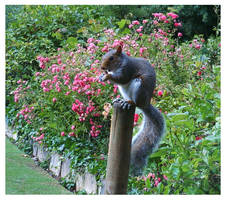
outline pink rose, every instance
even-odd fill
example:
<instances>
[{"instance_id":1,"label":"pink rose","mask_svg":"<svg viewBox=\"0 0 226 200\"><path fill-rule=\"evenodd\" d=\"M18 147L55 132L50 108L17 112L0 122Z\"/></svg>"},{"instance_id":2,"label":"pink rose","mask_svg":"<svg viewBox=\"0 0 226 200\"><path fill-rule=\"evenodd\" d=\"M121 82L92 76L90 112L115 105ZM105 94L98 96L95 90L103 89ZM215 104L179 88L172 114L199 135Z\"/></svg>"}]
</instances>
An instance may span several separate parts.
<instances>
[{"instance_id":1,"label":"pink rose","mask_svg":"<svg viewBox=\"0 0 226 200\"><path fill-rule=\"evenodd\" d=\"M139 114L134 114L134 122L137 123L139 118Z\"/></svg>"},{"instance_id":2,"label":"pink rose","mask_svg":"<svg viewBox=\"0 0 226 200\"><path fill-rule=\"evenodd\" d=\"M197 49L200 49L202 47L200 46L202 45L199 44L195 45L196 50Z\"/></svg>"},{"instance_id":3,"label":"pink rose","mask_svg":"<svg viewBox=\"0 0 226 200\"><path fill-rule=\"evenodd\" d=\"M86 41L89 43L95 42L94 41L94 39L92 38L90 38Z\"/></svg>"},{"instance_id":4,"label":"pink rose","mask_svg":"<svg viewBox=\"0 0 226 200\"><path fill-rule=\"evenodd\" d=\"M161 90L158 91L158 96L162 96L163 95L163 91Z\"/></svg>"},{"instance_id":5,"label":"pink rose","mask_svg":"<svg viewBox=\"0 0 226 200\"><path fill-rule=\"evenodd\" d=\"M157 180L153 181L155 182L154 186L157 187L159 183L159 181Z\"/></svg>"},{"instance_id":6,"label":"pink rose","mask_svg":"<svg viewBox=\"0 0 226 200\"><path fill-rule=\"evenodd\" d=\"M173 13L168 13L167 15L171 17L173 19L175 19L179 17L177 14Z\"/></svg>"},{"instance_id":7,"label":"pink rose","mask_svg":"<svg viewBox=\"0 0 226 200\"><path fill-rule=\"evenodd\" d=\"M43 132L39 138L39 140L42 140L44 138L44 134Z\"/></svg>"},{"instance_id":8,"label":"pink rose","mask_svg":"<svg viewBox=\"0 0 226 200\"><path fill-rule=\"evenodd\" d=\"M163 178L166 180L168 180L168 177L165 175L163 175Z\"/></svg>"},{"instance_id":9,"label":"pink rose","mask_svg":"<svg viewBox=\"0 0 226 200\"><path fill-rule=\"evenodd\" d=\"M75 134L74 132L70 132L69 135L70 136L72 137L76 135Z\"/></svg>"},{"instance_id":10,"label":"pink rose","mask_svg":"<svg viewBox=\"0 0 226 200\"><path fill-rule=\"evenodd\" d=\"M144 48L140 48L139 52L140 52L141 55L143 53L145 49Z\"/></svg>"},{"instance_id":11,"label":"pink rose","mask_svg":"<svg viewBox=\"0 0 226 200\"><path fill-rule=\"evenodd\" d=\"M59 65L63 63L62 62L60 58L59 57L58 62Z\"/></svg>"},{"instance_id":12,"label":"pink rose","mask_svg":"<svg viewBox=\"0 0 226 200\"><path fill-rule=\"evenodd\" d=\"M108 46L104 46L102 49L102 52L108 52Z\"/></svg>"},{"instance_id":13,"label":"pink rose","mask_svg":"<svg viewBox=\"0 0 226 200\"><path fill-rule=\"evenodd\" d=\"M183 35L180 31L178 34L178 37L182 37Z\"/></svg>"},{"instance_id":14,"label":"pink rose","mask_svg":"<svg viewBox=\"0 0 226 200\"><path fill-rule=\"evenodd\" d=\"M182 24L180 23L174 23L174 26L177 27L182 26Z\"/></svg>"},{"instance_id":15,"label":"pink rose","mask_svg":"<svg viewBox=\"0 0 226 200\"><path fill-rule=\"evenodd\" d=\"M128 51L125 53L129 56L131 56L131 55L130 51Z\"/></svg>"},{"instance_id":16,"label":"pink rose","mask_svg":"<svg viewBox=\"0 0 226 200\"><path fill-rule=\"evenodd\" d=\"M196 136L195 140L197 141L202 139L202 136Z\"/></svg>"},{"instance_id":17,"label":"pink rose","mask_svg":"<svg viewBox=\"0 0 226 200\"><path fill-rule=\"evenodd\" d=\"M164 15L163 14L160 18L160 20L164 21L165 19L166 21L166 16Z\"/></svg>"},{"instance_id":18,"label":"pink rose","mask_svg":"<svg viewBox=\"0 0 226 200\"><path fill-rule=\"evenodd\" d=\"M203 75L202 74L202 72L200 71L196 74L199 76Z\"/></svg>"},{"instance_id":19,"label":"pink rose","mask_svg":"<svg viewBox=\"0 0 226 200\"><path fill-rule=\"evenodd\" d=\"M157 19L156 21L155 19L153 22L154 25L157 25L158 23Z\"/></svg>"},{"instance_id":20,"label":"pink rose","mask_svg":"<svg viewBox=\"0 0 226 200\"><path fill-rule=\"evenodd\" d=\"M36 72L35 75L35 76L39 76L40 74L40 72Z\"/></svg>"},{"instance_id":21,"label":"pink rose","mask_svg":"<svg viewBox=\"0 0 226 200\"><path fill-rule=\"evenodd\" d=\"M136 20L131 22L133 23L131 24L135 25L139 25L140 24L139 21Z\"/></svg>"}]
</instances>

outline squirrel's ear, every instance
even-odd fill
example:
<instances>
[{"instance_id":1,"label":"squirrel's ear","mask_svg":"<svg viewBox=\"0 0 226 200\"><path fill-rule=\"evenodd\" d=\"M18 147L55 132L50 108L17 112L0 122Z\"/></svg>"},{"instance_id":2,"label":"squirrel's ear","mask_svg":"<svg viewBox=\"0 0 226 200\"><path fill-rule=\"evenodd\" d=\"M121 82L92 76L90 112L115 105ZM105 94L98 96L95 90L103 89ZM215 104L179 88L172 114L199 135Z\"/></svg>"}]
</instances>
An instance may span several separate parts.
<instances>
[{"instance_id":1,"label":"squirrel's ear","mask_svg":"<svg viewBox=\"0 0 226 200\"><path fill-rule=\"evenodd\" d=\"M122 51L122 46L120 45L117 49L116 51L116 55L121 55Z\"/></svg>"}]
</instances>

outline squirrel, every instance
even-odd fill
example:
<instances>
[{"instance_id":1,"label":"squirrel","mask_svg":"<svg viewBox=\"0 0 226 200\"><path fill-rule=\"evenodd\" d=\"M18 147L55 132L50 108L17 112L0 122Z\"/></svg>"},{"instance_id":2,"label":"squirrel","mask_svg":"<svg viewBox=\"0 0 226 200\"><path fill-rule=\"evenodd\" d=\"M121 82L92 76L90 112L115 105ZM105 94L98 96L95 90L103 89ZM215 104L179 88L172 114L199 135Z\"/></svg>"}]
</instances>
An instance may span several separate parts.
<instances>
[{"instance_id":1,"label":"squirrel","mask_svg":"<svg viewBox=\"0 0 226 200\"><path fill-rule=\"evenodd\" d=\"M132 175L141 175L144 167L146 165L148 156L157 148L160 141L165 131L165 121L163 116L159 110L150 104L151 99L156 83L156 76L154 68L150 64L146 59L140 58L131 57L122 52L122 46L119 46L116 50L114 49L111 50L102 57L101 69L105 72L101 74L99 78L100 81L106 81L108 80L118 85L119 90L123 98L124 99L115 99L113 103L117 101L123 109L129 109L132 104L139 108L142 112L144 116L142 124L140 129L136 135L132 139L131 154L130 163Z\"/></svg>"}]
</instances>

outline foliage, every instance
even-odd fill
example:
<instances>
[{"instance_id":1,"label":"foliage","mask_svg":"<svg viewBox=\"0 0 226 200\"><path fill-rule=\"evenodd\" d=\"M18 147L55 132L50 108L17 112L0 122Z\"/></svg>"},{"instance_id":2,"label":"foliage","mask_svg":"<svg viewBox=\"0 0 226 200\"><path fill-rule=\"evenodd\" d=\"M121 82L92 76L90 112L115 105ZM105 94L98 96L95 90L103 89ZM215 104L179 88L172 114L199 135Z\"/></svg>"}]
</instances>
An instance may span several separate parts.
<instances>
[{"instance_id":1,"label":"foliage","mask_svg":"<svg viewBox=\"0 0 226 200\"><path fill-rule=\"evenodd\" d=\"M35 57L40 54L46 55L55 51L59 47L73 46L78 43L82 43L87 40L87 35L90 34L85 27L89 26L94 35L104 28L100 22L105 22L102 18L101 12L97 12L93 6L58 6L40 5L36 6L32 5L16 6L7 5L6 9L6 80L7 104L12 103L10 97L8 96L13 87L16 86L16 80L22 79L29 80L34 71L38 70L38 63Z\"/></svg>"},{"instance_id":2,"label":"foliage","mask_svg":"<svg viewBox=\"0 0 226 200\"><path fill-rule=\"evenodd\" d=\"M177 5L179 6L174 6L172 7L172 11L179 13L180 13L180 18L184 23L182 28L183 32L186 37L186 38L190 38L194 36L195 35L203 34L205 38L207 38L211 35L217 33L216 28L220 29L219 28L220 22L219 24L220 18L219 20L220 12L220 6L218 5L209 5L211 6L205 5L206 6L198 5Z\"/></svg>"},{"instance_id":3,"label":"foliage","mask_svg":"<svg viewBox=\"0 0 226 200\"><path fill-rule=\"evenodd\" d=\"M39 69L34 72L29 81L20 79L16 80L17 85L11 93L15 96L9 96L15 103L7 107L8 121L17 127L20 138L30 139L48 147L49 150L57 151L65 157L70 157L72 161L72 168L77 172L86 170L98 176L98 180L105 176L108 135L110 126L111 102L117 95L117 87L99 81L101 56L106 52L119 45L123 45L123 50L127 55L146 58L157 71L157 86L151 103L159 108L165 116L167 124L167 133L158 150L151 155L143 177L129 177L129 194L220 194L220 184L220 37L204 39L203 35L197 35L190 41L182 42L183 34L179 30L183 25L178 14L171 12L166 14L160 13L153 13L150 19L136 20L122 19L116 23L118 28L112 29L94 30L97 21L90 21L89 26L78 29L78 37L67 35L66 40L62 40L63 48L54 50L48 54L38 54L36 58L39 64ZM138 110L135 119L135 131L138 130L142 118ZM67 187L73 187L69 181ZM8 62L13 62L7 57Z\"/></svg>"},{"instance_id":4,"label":"foliage","mask_svg":"<svg viewBox=\"0 0 226 200\"><path fill-rule=\"evenodd\" d=\"M173 12L178 13L180 17L180 21L184 21L183 26L180 31L182 31L184 35L184 38L188 39L192 39L194 35L204 34L205 38L209 37L211 34L215 34L216 29L215 29L218 25L220 20L218 16L220 16L220 5L106 5L103 10L104 15L108 17L111 16L115 16L117 20L126 19L131 20L137 20L142 21L143 19L147 19L151 17L152 13L161 12L159 13Z\"/></svg>"},{"instance_id":5,"label":"foliage","mask_svg":"<svg viewBox=\"0 0 226 200\"><path fill-rule=\"evenodd\" d=\"M96 153L100 148L106 154L107 145L106 136L109 130L102 127L109 127L109 106L104 100L112 96L112 100L115 93L111 94L111 90L103 92L103 88L109 87L104 83L100 83L98 79L99 71L95 66L100 60L93 60L93 56L89 54L92 49L86 49L78 45L77 51L68 53L59 50L57 56L47 57L38 56L42 72L36 72L32 79L32 84L27 86L28 82L19 80L18 86L14 92L14 101L23 106L18 112L15 120L23 124L28 132L24 131L20 138L27 137L31 138L36 142L45 144L49 150L53 150L65 155L66 157L70 157L74 164L79 170L86 167L95 168L95 165L99 164L99 157ZM93 61L92 66L88 72L85 66L89 65ZM102 115L103 109L107 110ZM86 149L83 148L86 143ZM99 98L100 94L103 98ZM98 162L95 164L95 159ZM99 168L97 171L102 170Z\"/></svg>"},{"instance_id":6,"label":"foliage","mask_svg":"<svg viewBox=\"0 0 226 200\"><path fill-rule=\"evenodd\" d=\"M167 12L168 10L176 12L180 14L180 21L184 22L183 26L181 30L185 38L192 38L196 34L202 34L206 37L214 33L213 28L217 30L219 22L220 6L209 5L205 6L195 5L197 6L173 6L151 5L147 6L121 5L91 6L87 5L81 6L56 6L40 5L36 6L32 5L17 6L7 5L6 10L6 65L7 86L6 88L7 94L12 90L11 86L15 86L17 82L13 81L20 78L28 80L34 70L38 70L38 64L34 57L41 53L45 55L56 50L56 48L69 46L70 47L78 43L82 43L88 39L92 34L97 34L105 27L115 27L118 21L122 20L125 18L131 21L134 20L138 20L149 19L154 12ZM11 100L7 95L7 104Z\"/></svg>"}]
</instances>

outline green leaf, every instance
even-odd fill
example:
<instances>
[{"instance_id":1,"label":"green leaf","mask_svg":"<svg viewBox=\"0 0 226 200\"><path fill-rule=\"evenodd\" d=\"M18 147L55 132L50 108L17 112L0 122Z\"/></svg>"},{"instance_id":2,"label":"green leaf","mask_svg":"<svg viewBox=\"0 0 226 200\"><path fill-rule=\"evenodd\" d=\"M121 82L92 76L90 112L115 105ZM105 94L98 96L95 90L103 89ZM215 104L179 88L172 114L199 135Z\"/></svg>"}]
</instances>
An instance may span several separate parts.
<instances>
[{"instance_id":1,"label":"green leaf","mask_svg":"<svg viewBox=\"0 0 226 200\"><path fill-rule=\"evenodd\" d=\"M187 172L190 171L190 163L186 163L184 164L183 162L182 168L183 172Z\"/></svg>"},{"instance_id":2,"label":"green leaf","mask_svg":"<svg viewBox=\"0 0 226 200\"><path fill-rule=\"evenodd\" d=\"M73 37L69 37L66 42L67 45L68 43L69 48L74 48L76 46L77 42L77 38Z\"/></svg>"},{"instance_id":3,"label":"green leaf","mask_svg":"<svg viewBox=\"0 0 226 200\"><path fill-rule=\"evenodd\" d=\"M164 193L162 194L169 194L170 190L170 186L168 184L164 189Z\"/></svg>"},{"instance_id":4,"label":"green leaf","mask_svg":"<svg viewBox=\"0 0 226 200\"><path fill-rule=\"evenodd\" d=\"M188 114L189 113L169 113L166 115L172 119L170 120L174 120L172 121L177 120L182 120L186 118L187 118Z\"/></svg>"},{"instance_id":5,"label":"green leaf","mask_svg":"<svg viewBox=\"0 0 226 200\"><path fill-rule=\"evenodd\" d=\"M82 33L88 30L87 29L86 27L83 27L79 29L78 28L77 33Z\"/></svg>"},{"instance_id":6,"label":"green leaf","mask_svg":"<svg viewBox=\"0 0 226 200\"><path fill-rule=\"evenodd\" d=\"M122 32L122 34L130 34L131 32L131 30L127 28L125 28Z\"/></svg>"},{"instance_id":7,"label":"green leaf","mask_svg":"<svg viewBox=\"0 0 226 200\"><path fill-rule=\"evenodd\" d=\"M174 125L179 126L183 126L189 128L193 128L193 121L191 120L180 120L178 121L174 121Z\"/></svg>"},{"instance_id":8,"label":"green leaf","mask_svg":"<svg viewBox=\"0 0 226 200\"><path fill-rule=\"evenodd\" d=\"M176 127L177 126L184 126L191 129L193 128L193 124L194 124L193 120L189 119L189 117L188 112L184 112L186 113L170 113L167 115Z\"/></svg>"},{"instance_id":9,"label":"green leaf","mask_svg":"<svg viewBox=\"0 0 226 200\"><path fill-rule=\"evenodd\" d=\"M119 26L120 29L124 28L125 24L126 24L127 20L123 19L119 22L116 22Z\"/></svg>"},{"instance_id":10,"label":"green leaf","mask_svg":"<svg viewBox=\"0 0 226 200\"><path fill-rule=\"evenodd\" d=\"M51 128L52 128L56 129L57 127L57 123L53 122L51 123L50 123L47 125Z\"/></svg>"},{"instance_id":11,"label":"green leaf","mask_svg":"<svg viewBox=\"0 0 226 200\"><path fill-rule=\"evenodd\" d=\"M61 40L62 40L62 34L58 32L56 32L51 35L56 37L56 39Z\"/></svg>"},{"instance_id":12,"label":"green leaf","mask_svg":"<svg viewBox=\"0 0 226 200\"><path fill-rule=\"evenodd\" d=\"M151 187L151 183L149 178L148 178L145 183L146 183L147 188L150 188Z\"/></svg>"},{"instance_id":13,"label":"green leaf","mask_svg":"<svg viewBox=\"0 0 226 200\"><path fill-rule=\"evenodd\" d=\"M176 164L172 164L169 169L171 171L171 175L175 178L179 178L178 177L180 173L180 171L177 165Z\"/></svg>"},{"instance_id":14,"label":"green leaf","mask_svg":"<svg viewBox=\"0 0 226 200\"><path fill-rule=\"evenodd\" d=\"M158 151L157 151L152 154L151 153L151 158L154 158L161 157L161 155L165 155L169 150L169 148L163 147L161 148L159 148Z\"/></svg>"}]
</instances>

